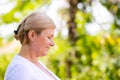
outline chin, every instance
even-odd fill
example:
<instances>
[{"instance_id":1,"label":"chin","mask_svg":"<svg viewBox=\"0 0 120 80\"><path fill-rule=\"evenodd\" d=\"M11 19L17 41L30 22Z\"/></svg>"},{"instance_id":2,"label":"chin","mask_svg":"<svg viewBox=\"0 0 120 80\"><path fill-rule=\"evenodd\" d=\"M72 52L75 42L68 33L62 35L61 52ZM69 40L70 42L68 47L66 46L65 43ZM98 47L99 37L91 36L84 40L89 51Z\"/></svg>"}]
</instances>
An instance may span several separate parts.
<instances>
[{"instance_id":1,"label":"chin","mask_svg":"<svg viewBox=\"0 0 120 80\"><path fill-rule=\"evenodd\" d=\"M47 52L41 54L39 54L39 57L46 56L47 54Z\"/></svg>"}]
</instances>

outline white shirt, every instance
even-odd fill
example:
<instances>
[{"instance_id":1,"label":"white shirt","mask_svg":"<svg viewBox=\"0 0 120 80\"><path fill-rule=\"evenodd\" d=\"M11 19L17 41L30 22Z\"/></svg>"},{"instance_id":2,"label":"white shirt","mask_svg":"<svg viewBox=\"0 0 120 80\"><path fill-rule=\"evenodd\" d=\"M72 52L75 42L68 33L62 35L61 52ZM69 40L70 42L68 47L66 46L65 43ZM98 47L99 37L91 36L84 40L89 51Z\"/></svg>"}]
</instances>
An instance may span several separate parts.
<instances>
[{"instance_id":1,"label":"white shirt","mask_svg":"<svg viewBox=\"0 0 120 80\"><path fill-rule=\"evenodd\" d=\"M20 55L16 55L12 61L9 65L6 71L5 75L4 80L60 80L57 76L52 73L45 65L40 62L41 65L54 77L54 79L49 76L43 71L34 64L28 60L21 56Z\"/></svg>"}]
</instances>

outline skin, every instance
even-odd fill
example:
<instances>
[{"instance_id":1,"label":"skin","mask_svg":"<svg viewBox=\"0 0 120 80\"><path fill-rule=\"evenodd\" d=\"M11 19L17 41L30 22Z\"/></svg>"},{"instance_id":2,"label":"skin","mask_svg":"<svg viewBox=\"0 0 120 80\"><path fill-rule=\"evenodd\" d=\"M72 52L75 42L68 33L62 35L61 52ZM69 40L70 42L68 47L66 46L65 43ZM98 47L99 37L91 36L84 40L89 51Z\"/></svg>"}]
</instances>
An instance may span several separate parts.
<instances>
[{"instance_id":1,"label":"skin","mask_svg":"<svg viewBox=\"0 0 120 80\"><path fill-rule=\"evenodd\" d=\"M42 31L41 34L36 34L34 30L30 30L28 33L28 37L30 41L30 43L28 44L23 45L21 48L19 55L20 55L27 59L38 66L39 67L38 61L38 57L44 56L48 54L47 53L50 47L53 46L54 46L54 40L53 42L54 33L54 29L46 29Z\"/></svg>"},{"instance_id":2,"label":"skin","mask_svg":"<svg viewBox=\"0 0 120 80\"><path fill-rule=\"evenodd\" d=\"M54 29L46 29L42 31L41 34L36 34L34 30L29 31L28 33L28 37L30 41L30 43L28 44L23 45L21 48L19 55L20 55L25 58L32 62L34 64L43 71L49 76L54 79L53 75L52 75L49 73L48 72L44 67L40 65L38 61L38 57L44 56L48 54L47 53L50 47L53 46L54 46L54 40L53 42L54 33Z\"/></svg>"}]
</instances>

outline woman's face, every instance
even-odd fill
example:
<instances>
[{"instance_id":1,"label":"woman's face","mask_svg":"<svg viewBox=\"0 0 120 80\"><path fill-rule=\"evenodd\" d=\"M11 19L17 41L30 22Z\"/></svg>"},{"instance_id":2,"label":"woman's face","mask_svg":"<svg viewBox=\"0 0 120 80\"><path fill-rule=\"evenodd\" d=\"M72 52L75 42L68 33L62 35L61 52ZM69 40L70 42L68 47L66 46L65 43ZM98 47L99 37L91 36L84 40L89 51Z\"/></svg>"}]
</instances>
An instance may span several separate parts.
<instances>
[{"instance_id":1,"label":"woman's face","mask_svg":"<svg viewBox=\"0 0 120 80\"><path fill-rule=\"evenodd\" d=\"M54 29L46 29L42 31L41 34L37 35L34 43L35 43L34 47L37 52L37 56L45 56L52 45L53 47L54 45L54 40L53 42L54 33Z\"/></svg>"}]
</instances>

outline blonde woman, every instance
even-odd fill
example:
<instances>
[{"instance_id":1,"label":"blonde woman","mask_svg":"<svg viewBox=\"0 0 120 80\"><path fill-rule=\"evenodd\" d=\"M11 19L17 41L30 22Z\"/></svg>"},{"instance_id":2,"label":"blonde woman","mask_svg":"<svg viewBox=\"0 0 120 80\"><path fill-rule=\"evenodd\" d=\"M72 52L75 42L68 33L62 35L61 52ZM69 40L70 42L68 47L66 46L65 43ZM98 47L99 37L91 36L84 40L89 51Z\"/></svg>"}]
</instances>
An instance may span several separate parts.
<instances>
[{"instance_id":1,"label":"blonde woman","mask_svg":"<svg viewBox=\"0 0 120 80\"><path fill-rule=\"evenodd\" d=\"M54 46L54 42L53 39L54 35L55 25L51 19L46 15L39 12L34 12L30 14L19 24L17 31L14 31L16 40L19 40L22 45L20 52L15 56L9 65L6 71L4 80L60 80L57 76L50 71L43 63L38 60L38 57L46 56L48 51L51 46Z\"/></svg>"}]
</instances>

